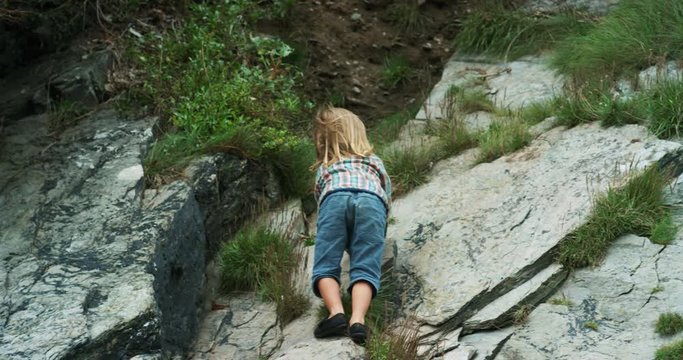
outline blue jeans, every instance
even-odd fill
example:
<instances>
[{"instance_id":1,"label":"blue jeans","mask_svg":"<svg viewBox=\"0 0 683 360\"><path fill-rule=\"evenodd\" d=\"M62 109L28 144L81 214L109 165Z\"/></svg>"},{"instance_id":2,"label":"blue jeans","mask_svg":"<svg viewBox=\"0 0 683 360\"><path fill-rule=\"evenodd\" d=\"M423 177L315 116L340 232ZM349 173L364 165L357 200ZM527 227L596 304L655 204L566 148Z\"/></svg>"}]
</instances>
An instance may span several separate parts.
<instances>
[{"instance_id":1,"label":"blue jeans","mask_svg":"<svg viewBox=\"0 0 683 360\"><path fill-rule=\"evenodd\" d=\"M383 202L378 196L369 193L349 191L337 191L326 196L319 210L315 248L312 282L313 291L316 296L321 296L317 286L318 281L323 278L333 278L340 284L341 268L340 264L344 250L350 254L350 284L349 293L357 281L365 281L372 286L374 298L380 287L381 266L386 230L387 211Z\"/></svg>"}]
</instances>

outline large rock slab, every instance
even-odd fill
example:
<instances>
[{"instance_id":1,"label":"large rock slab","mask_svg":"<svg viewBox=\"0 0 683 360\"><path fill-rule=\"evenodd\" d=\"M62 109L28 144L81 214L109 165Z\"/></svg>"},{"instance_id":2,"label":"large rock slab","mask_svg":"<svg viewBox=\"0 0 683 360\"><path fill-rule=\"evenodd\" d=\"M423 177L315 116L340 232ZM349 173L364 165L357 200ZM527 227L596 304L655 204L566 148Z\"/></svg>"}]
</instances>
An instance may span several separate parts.
<instances>
[{"instance_id":1,"label":"large rock slab","mask_svg":"<svg viewBox=\"0 0 683 360\"><path fill-rule=\"evenodd\" d=\"M0 283L0 318L0 357L4 359L44 358L53 359L75 359L99 357L119 358L154 353L167 355L182 352L188 347L197 325L197 306L203 281L204 249L204 229L198 206L189 187L181 183L175 183L157 191L142 193L142 157L151 137L151 120L122 121L113 110L102 110L81 122L77 127L65 130L60 140L46 136L46 116L42 115L21 119L5 129L0 156Z\"/></svg>"},{"instance_id":2,"label":"large rock slab","mask_svg":"<svg viewBox=\"0 0 683 360\"><path fill-rule=\"evenodd\" d=\"M474 84L484 82L492 100L499 107L508 109L516 109L532 103L551 98L562 92L563 81L554 71L548 67L546 57L528 57L508 63L490 63L483 61L466 61L457 56L453 56L445 66L442 77L432 90L429 96L416 116L417 120L435 120L447 118L449 100L447 95L450 88L456 86L463 88L469 88ZM484 126L475 122L474 129Z\"/></svg>"},{"instance_id":3,"label":"large rock slab","mask_svg":"<svg viewBox=\"0 0 683 360\"><path fill-rule=\"evenodd\" d=\"M542 304L531 313L528 323L517 329L512 337L505 343L497 359L509 360L522 358L527 359L652 359L657 348L676 340L683 339L683 334L671 337L663 337L654 333L654 326L659 315L665 312L683 312L683 278L680 274L680 265L683 260L683 249L680 236L675 244L664 247L653 244L646 238L630 235L621 238L612 245L604 262L596 269L586 269L575 271L560 292L570 302L570 306ZM586 322L594 322L595 328L588 327Z\"/></svg>"},{"instance_id":4,"label":"large rock slab","mask_svg":"<svg viewBox=\"0 0 683 360\"><path fill-rule=\"evenodd\" d=\"M492 162L468 168L458 165L449 169L446 165L434 174L430 182L395 202L391 214L398 220L389 227L388 237L395 241L395 268L401 276L406 294L405 309L414 312L419 321L446 329L454 329L485 306L535 275L553 262L552 250L565 236L584 222L590 212L592 195L605 189L615 176L630 167L641 168L655 162L667 153L679 148L679 144L659 140L648 134L645 128L637 126L603 129L596 123L567 130L556 128L536 139L526 148ZM457 158L448 161L462 162Z\"/></svg>"},{"instance_id":5,"label":"large rock slab","mask_svg":"<svg viewBox=\"0 0 683 360\"><path fill-rule=\"evenodd\" d=\"M240 294L216 299L217 307L225 307L216 309L207 315L191 356L192 359L251 359L256 360L269 357L279 346L282 341L282 332L279 325L276 314L275 304L261 301L256 294Z\"/></svg>"}]
</instances>

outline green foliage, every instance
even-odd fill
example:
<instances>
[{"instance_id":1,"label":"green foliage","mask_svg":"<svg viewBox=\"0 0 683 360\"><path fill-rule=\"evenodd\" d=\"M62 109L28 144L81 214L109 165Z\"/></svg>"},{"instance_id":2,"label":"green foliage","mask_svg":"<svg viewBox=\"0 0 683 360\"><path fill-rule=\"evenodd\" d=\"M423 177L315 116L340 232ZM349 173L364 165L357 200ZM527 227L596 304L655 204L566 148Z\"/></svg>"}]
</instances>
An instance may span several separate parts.
<instances>
[{"instance_id":1,"label":"green foliage","mask_svg":"<svg viewBox=\"0 0 683 360\"><path fill-rule=\"evenodd\" d=\"M651 167L641 173L633 176L621 187L610 187L605 194L598 196L594 201L593 209L586 222L568 236L560 243L557 255L559 262L570 268L578 268L597 264L603 259L610 244L620 236L627 234L634 234L644 236L649 236L658 222L668 213L663 201L663 189L669 181L668 177L655 167Z\"/></svg>"},{"instance_id":2,"label":"green foliage","mask_svg":"<svg viewBox=\"0 0 683 360\"><path fill-rule=\"evenodd\" d=\"M649 128L652 133L661 138L680 137L683 133L683 101L683 81L667 81L657 85L645 93L645 105L649 122Z\"/></svg>"},{"instance_id":3,"label":"green foliage","mask_svg":"<svg viewBox=\"0 0 683 360\"><path fill-rule=\"evenodd\" d=\"M238 153L248 158L266 160L283 169L282 173L286 176L284 186L290 195L299 195L304 187L296 177L306 174L299 163L304 159L310 159L310 144L305 141L306 120L313 105L298 96L301 73L282 60L294 50L277 38L252 35L249 31L250 22L262 18L267 11L251 1L241 0L214 4L192 4L189 9L189 19L182 25L160 36L153 34L140 39L130 51L131 55L147 74L145 82L137 91L145 98L150 99L163 116L168 116L173 126L154 146L145 162L149 176L179 169L192 157L202 153L221 151ZM273 6L287 6L288 1L276 1Z\"/></svg>"},{"instance_id":4,"label":"green foliage","mask_svg":"<svg viewBox=\"0 0 683 360\"><path fill-rule=\"evenodd\" d=\"M657 333L664 336L671 336L683 331L683 317L677 313L670 312L668 313L664 313L660 315L656 324L655 331Z\"/></svg>"},{"instance_id":5,"label":"green foliage","mask_svg":"<svg viewBox=\"0 0 683 360\"><path fill-rule=\"evenodd\" d=\"M667 213L659 219L655 224L651 230L650 239L653 243L661 245L667 245L671 243L674 239L678 229L677 225L673 221L673 219L670 213Z\"/></svg>"},{"instance_id":6,"label":"green foliage","mask_svg":"<svg viewBox=\"0 0 683 360\"><path fill-rule=\"evenodd\" d=\"M480 153L477 159L477 163L485 162L489 162L496 159L501 156L511 153L525 146L531 141L532 137L528 130L528 125L517 119L508 119L506 120L500 120L493 123L486 132L481 133L478 137L478 141Z\"/></svg>"},{"instance_id":7,"label":"green foliage","mask_svg":"<svg viewBox=\"0 0 683 360\"><path fill-rule=\"evenodd\" d=\"M522 56L535 53L553 46L562 39L572 34L583 34L591 27L591 19L581 13L574 11L568 11L555 14L531 13L520 10L508 11L499 1L485 6L480 6L469 16L465 19L459 32L455 39L455 46L461 51L476 54L484 54L513 60Z\"/></svg>"},{"instance_id":8,"label":"green foliage","mask_svg":"<svg viewBox=\"0 0 683 360\"><path fill-rule=\"evenodd\" d=\"M385 59L384 67L381 73L381 81L383 85L388 88L395 88L399 85L405 84L414 76L414 72L409 63L404 58L396 56L392 56Z\"/></svg>"},{"instance_id":9,"label":"green foliage","mask_svg":"<svg viewBox=\"0 0 683 360\"><path fill-rule=\"evenodd\" d=\"M593 78L609 78L614 79L621 75L633 73L646 66L651 65L665 58L679 59L683 54L683 2L676 0L651 1L647 0L624 0L592 29L586 33L566 38L557 48L552 63L561 73L572 77L580 82Z\"/></svg>"},{"instance_id":10,"label":"green foliage","mask_svg":"<svg viewBox=\"0 0 683 360\"><path fill-rule=\"evenodd\" d=\"M656 351L655 356L655 360L679 360L683 358L683 339L676 342L662 347Z\"/></svg>"},{"instance_id":11,"label":"green foliage","mask_svg":"<svg viewBox=\"0 0 683 360\"><path fill-rule=\"evenodd\" d=\"M287 323L305 312L308 305L308 300L304 295L297 292L293 286L291 276L298 263L298 256L295 252L289 240L263 227L247 227L236 234L234 238L225 244L220 251L218 257L221 285L223 291L243 290L256 290L266 299L277 302L277 314L283 323Z\"/></svg>"}]
</instances>

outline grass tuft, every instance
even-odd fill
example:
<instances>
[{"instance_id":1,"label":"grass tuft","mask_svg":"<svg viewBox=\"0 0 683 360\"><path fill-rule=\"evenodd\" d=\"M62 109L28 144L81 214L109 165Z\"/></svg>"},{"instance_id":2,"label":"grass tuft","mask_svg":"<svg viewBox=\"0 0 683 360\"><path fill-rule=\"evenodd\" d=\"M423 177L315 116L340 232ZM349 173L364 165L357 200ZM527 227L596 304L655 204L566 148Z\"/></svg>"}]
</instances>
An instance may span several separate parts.
<instances>
[{"instance_id":1,"label":"grass tuft","mask_svg":"<svg viewBox=\"0 0 683 360\"><path fill-rule=\"evenodd\" d=\"M659 219L655 224L651 230L650 235L650 239L653 243L661 245L667 245L671 243L675 238L678 229L677 225L673 221L673 219L670 213L667 213Z\"/></svg>"},{"instance_id":2,"label":"grass tuft","mask_svg":"<svg viewBox=\"0 0 683 360\"><path fill-rule=\"evenodd\" d=\"M389 9L389 19L400 28L403 33L410 35L422 32L427 24L425 16L420 13L420 6L416 0L403 0L403 1L393 5Z\"/></svg>"},{"instance_id":3,"label":"grass tuft","mask_svg":"<svg viewBox=\"0 0 683 360\"><path fill-rule=\"evenodd\" d=\"M598 331L599 325L595 320L588 320L583 323L583 327L594 331Z\"/></svg>"},{"instance_id":4,"label":"grass tuft","mask_svg":"<svg viewBox=\"0 0 683 360\"><path fill-rule=\"evenodd\" d=\"M63 100L51 105L48 113L49 117L49 122L48 126L50 131L57 132L61 132L68 128L76 125L88 111L81 103L65 100Z\"/></svg>"},{"instance_id":5,"label":"grass tuft","mask_svg":"<svg viewBox=\"0 0 683 360\"><path fill-rule=\"evenodd\" d=\"M527 322L529 316L533 310L533 306L528 304L518 306L514 312L513 311L512 317L513 323L516 325L521 325Z\"/></svg>"},{"instance_id":6,"label":"grass tuft","mask_svg":"<svg viewBox=\"0 0 683 360\"><path fill-rule=\"evenodd\" d=\"M569 307L574 305L572 301L565 296L563 294L563 296L550 299L549 302L550 304L555 305L561 305Z\"/></svg>"},{"instance_id":7,"label":"grass tuft","mask_svg":"<svg viewBox=\"0 0 683 360\"><path fill-rule=\"evenodd\" d=\"M382 153L382 157L388 173L391 177L392 181L392 196L399 196L404 194L427 181L427 174L432 169L434 162L439 161L439 147L429 144L412 144L407 146L395 147L390 148Z\"/></svg>"},{"instance_id":8,"label":"grass tuft","mask_svg":"<svg viewBox=\"0 0 683 360\"><path fill-rule=\"evenodd\" d=\"M291 276L298 263L298 256L289 240L263 227L247 227L236 234L234 238L225 244L219 253L219 263L221 286L223 291L243 290L248 291L257 290L264 299L276 302L278 318L285 324L304 313L308 306L308 299L293 287Z\"/></svg>"},{"instance_id":9,"label":"grass tuft","mask_svg":"<svg viewBox=\"0 0 683 360\"><path fill-rule=\"evenodd\" d=\"M397 56L392 56L385 59L384 66L382 70L380 80L383 86L390 89L395 88L400 85L406 84L410 79L414 77L414 72L409 63L404 58Z\"/></svg>"},{"instance_id":10,"label":"grass tuft","mask_svg":"<svg viewBox=\"0 0 683 360\"><path fill-rule=\"evenodd\" d=\"M659 335L668 336L674 335L682 331L683 331L683 318L680 314L671 312L669 313L664 313L660 315L656 324L655 332L659 334Z\"/></svg>"},{"instance_id":11,"label":"grass tuft","mask_svg":"<svg viewBox=\"0 0 683 360\"><path fill-rule=\"evenodd\" d=\"M557 48L551 63L562 73L569 76L580 82L593 78L602 78L615 79L620 76L634 73L639 70L667 58L677 59L683 57L683 2L676 0L649 1L645 0L624 0L594 27L585 33L566 38Z\"/></svg>"},{"instance_id":12,"label":"grass tuft","mask_svg":"<svg viewBox=\"0 0 683 360\"><path fill-rule=\"evenodd\" d=\"M679 360L683 359L683 339L676 342L662 347L656 351L655 356L655 360Z\"/></svg>"},{"instance_id":13,"label":"grass tuft","mask_svg":"<svg viewBox=\"0 0 683 360\"><path fill-rule=\"evenodd\" d=\"M555 14L531 13L520 10L509 11L499 2L493 2L493 4L481 6L465 19L459 32L455 39L455 45L458 49L467 53L482 54L513 60L522 56L536 53L542 50L553 47L558 41L572 34L584 34L591 26L592 20L584 14L574 11L567 11Z\"/></svg>"},{"instance_id":14,"label":"grass tuft","mask_svg":"<svg viewBox=\"0 0 683 360\"><path fill-rule=\"evenodd\" d=\"M517 119L498 120L492 124L487 131L479 135L478 140L480 151L477 161L479 163L492 161L502 156L513 152L529 144L532 138L531 134L528 131L528 125L524 122Z\"/></svg>"},{"instance_id":15,"label":"grass tuft","mask_svg":"<svg viewBox=\"0 0 683 360\"><path fill-rule=\"evenodd\" d=\"M639 174L632 176L628 182L620 188L610 187L605 194L599 196L594 200L593 209L586 223L567 236L560 244L557 255L559 262L570 268L577 268L597 265L604 257L610 244L620 236L630 233L643 236L649 236L660 219L666 215L668 211L664 204L663 197L663 190L670 178L653 166Z\"/></svg>"},{"instance_id":16,"label":"grass tuft","mask_svg":"<svg viewBox=\"0 0 683 360\"><path fill-rule=\"evenodd\" d=\"M649 128L652 133L661 138L665 138L680 137L683 133L683 101L683 81L668 81L659 84L645 93L646 105L649 121ZM683 11L683 6L680 10Z\"/></svg>"},{"instance_id":17,"label":"grass tuft","mask_svg":"<svg viewBox=\"0 0 683 360\"><path fill-rule=\"evenodd\" d=\"M387 328L376 334L371 335L366 346L366 360L418 360L417 352L420 340L418 330L412 321L406 320L394 328L394 331Z\"/></svg>"}]
</instances>

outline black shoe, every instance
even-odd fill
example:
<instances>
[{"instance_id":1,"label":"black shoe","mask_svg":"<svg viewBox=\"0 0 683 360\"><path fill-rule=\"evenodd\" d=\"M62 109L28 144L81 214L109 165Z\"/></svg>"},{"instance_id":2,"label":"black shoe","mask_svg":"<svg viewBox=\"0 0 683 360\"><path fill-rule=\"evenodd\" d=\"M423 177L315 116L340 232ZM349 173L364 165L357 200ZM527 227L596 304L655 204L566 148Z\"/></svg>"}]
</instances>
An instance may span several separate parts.
<instances>
[{"instance_id":1,"label":"black shoe","mask_svg":"<svg viewBox=\"0 0 683 360\"><path fill-rule=\"evenodd\" d=\"M314 336L317 338L324 338L338 336L346 336L348 332L348 324L346 319L343 313L338 313L332 317L320 321L314 331Z\"/></svg>"},{"instance_id":2,"label":"black shoe","mask_svg":"<svg viewBox=\"0 0 683 360\"><path fill-rule=\"evenodd\" d=\"M352 340L357 344L363 346L365 345L368 334L368 329L366 325L359 323L354 323L349 330L349 335Z\"/></svg>"}]
</instances>

